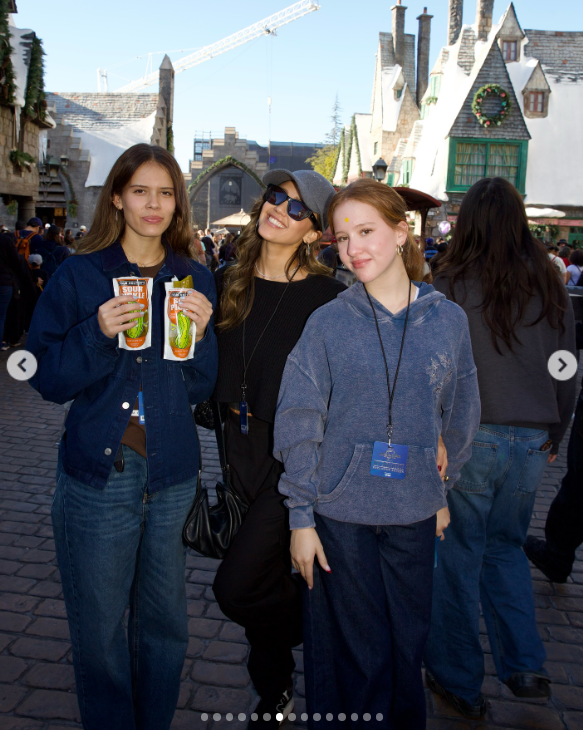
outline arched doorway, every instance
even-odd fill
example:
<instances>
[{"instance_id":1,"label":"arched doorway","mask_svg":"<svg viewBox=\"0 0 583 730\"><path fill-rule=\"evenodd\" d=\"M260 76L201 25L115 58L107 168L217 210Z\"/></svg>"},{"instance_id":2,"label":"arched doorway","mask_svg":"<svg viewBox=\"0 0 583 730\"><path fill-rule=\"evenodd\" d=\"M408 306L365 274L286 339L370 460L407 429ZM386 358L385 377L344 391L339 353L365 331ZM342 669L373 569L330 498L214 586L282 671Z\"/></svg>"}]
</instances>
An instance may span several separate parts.
<instances>
[{"instance_id":1,"label":"arched doorway","mask_svg":"<svg viewBox=\"0 0 583 730\"><path fill-rule=\"evenodd\" d=\"M249 212L254 202L261 194L265 187L256 173L250 168L232 156L227 156L214 163L205 170L201 172L188 188L189 199L193 220L197 228L205 228L214 221L240 211L242 209Z\"/></svg>"}]
</instances>

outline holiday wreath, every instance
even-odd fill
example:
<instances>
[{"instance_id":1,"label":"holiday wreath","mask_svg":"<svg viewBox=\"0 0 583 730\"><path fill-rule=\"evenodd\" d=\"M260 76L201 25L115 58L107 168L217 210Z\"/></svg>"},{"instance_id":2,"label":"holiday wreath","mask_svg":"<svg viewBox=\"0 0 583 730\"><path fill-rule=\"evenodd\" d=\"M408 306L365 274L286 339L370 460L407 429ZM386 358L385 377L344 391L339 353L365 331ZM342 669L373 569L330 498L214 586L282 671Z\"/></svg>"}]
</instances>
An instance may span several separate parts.
<instances>
[{"instance_id":1,"label":"holiday wreath","mask_svg":"<svg viewBox=\"0 0 583 730\"><path fill-rule=\"evenodd\" d=\"M504 88L497 84L490 84L480 88L474 96L472 107L473 112L481 125L488 128L495 126L500 126L502 122L509 114L512 107L508 92ZM500 111L496 114L488 116L482 110L482 104L485 98L490 96L497 97L501 100L501 106Z\"/></svg>"}]
</instances>

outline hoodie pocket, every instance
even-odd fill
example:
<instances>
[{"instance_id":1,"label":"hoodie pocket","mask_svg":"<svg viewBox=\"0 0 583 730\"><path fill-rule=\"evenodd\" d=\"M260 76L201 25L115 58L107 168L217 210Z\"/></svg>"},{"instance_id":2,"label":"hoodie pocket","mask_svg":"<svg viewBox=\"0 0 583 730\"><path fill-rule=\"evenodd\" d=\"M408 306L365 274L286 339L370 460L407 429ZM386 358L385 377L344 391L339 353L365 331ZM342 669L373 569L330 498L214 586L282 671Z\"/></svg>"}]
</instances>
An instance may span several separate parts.
<instances>
[{"instance_id":1,"label":"hoodie pocket","mask_svg":"<svg viewBox=\"0 0 583 730\"><path fill-rule=\"evenodd\" d=\"M344 475L336 487L330 492L326 494L318 496L318 503L327 503L336 500L345 490L358 470L362 457L367 445L365 444L356 444L353 453L351 460Z\"/></svg>"}]
</instances>

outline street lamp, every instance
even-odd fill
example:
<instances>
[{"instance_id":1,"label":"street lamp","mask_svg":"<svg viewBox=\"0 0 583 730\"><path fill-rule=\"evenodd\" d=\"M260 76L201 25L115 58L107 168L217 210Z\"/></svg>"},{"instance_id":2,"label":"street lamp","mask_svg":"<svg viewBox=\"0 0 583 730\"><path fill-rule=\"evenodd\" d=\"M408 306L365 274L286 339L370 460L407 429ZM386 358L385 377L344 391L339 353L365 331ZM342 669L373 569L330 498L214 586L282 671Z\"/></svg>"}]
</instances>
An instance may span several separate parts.
<instances>
[{"instance_id":1,"label":"street lamp","mask_svg":"<svg viewBox=\"0 0 583 730\"><path fill-rule=\"evenodd\" d=\"M69 163L69 159L68 156L62 154L60 158L61 166L63 169L67 169Z\"/></svg>"},{"instance_id":2,"label":"street lamp","mask_svg":"<svg viewBox=\"0 0 583 730\"><path fill-rule=\"evenodd\" d=\"M381 158L379 158L372 168L375 179L379 182L381 182L384 180L386 173L388 167L386 162Z\"/></svg>"}]
</instances>

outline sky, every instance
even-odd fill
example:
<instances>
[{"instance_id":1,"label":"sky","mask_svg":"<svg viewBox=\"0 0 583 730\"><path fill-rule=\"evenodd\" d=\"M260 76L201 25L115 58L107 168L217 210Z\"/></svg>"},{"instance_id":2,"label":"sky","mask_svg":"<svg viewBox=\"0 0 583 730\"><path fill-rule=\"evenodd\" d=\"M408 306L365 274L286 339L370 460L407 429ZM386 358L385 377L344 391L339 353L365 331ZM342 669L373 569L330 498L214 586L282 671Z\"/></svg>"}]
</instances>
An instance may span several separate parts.
<instances>
[{"instance_id":1,"label":"sky","mask_svg":"<svg viewBox=\"0 0 583 730\"><path fill-rule=\"evenodd\" d=\"M336 94L341 104L343 121L347 123L354 112L369 112L379 31L390 32L392 0L319 0L321 8L279 29L276 37L266 35L175 76L174 135L177 159L183 170L188 171L196 132L205 131L221 136L226 126L235 126L240 136L264 144L271 141L321 142L331 127L330 116ZM148 0L102 0L98 3L74 0L17 0L18 14L13 17L16 27L33 29L43 41L45 52L45 89L55 92L97 92L97 68L107 68L110 91L144 75L150 53L153 69L158 68L166 52L174 62L201 47L218 41L293 4L293 0ZM583 4L578 0L515 0L516 12L523 28L583 31ZM402 0L407 7L405 32L417 34L417 18L426 6L432 17L430 69L447 40L448 0ZM464 24L475 22L476 0L464 0ZM494 22L500 18L509 4L507 0L494 0ZM272 97L271 114L268 109L268 97Z\"/></svg>"}]
</instances>

